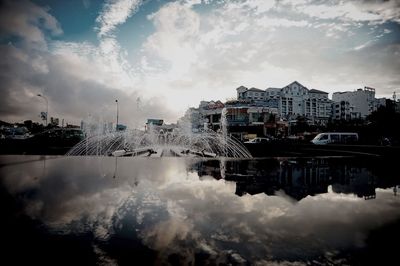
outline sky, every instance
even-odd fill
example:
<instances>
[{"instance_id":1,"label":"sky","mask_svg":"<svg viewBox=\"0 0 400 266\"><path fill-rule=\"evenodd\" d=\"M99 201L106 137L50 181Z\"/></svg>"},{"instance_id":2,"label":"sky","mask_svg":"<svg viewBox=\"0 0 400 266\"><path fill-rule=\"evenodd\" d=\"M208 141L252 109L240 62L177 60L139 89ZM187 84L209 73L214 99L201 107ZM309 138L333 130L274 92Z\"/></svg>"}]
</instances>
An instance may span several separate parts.
<instances>
[{"instance_id":1,"label":"sky","mask_svg":"<svg viewBox=\"0 0 400 266\"><path fill-rule=\"evenodd\" d=\"M392 97L394 91L400 94L400 0L328 0L275 0L179 0L175 1L157 0L107 0L103 1L85 0L57 1L51 0L0 1L0 120L20 122L29 119L40 121L39 113L46 110L46 101L36 94L42 94L48 99L49 116L58 117L68 123L79 124L82 119L95 116L114 123L118 99L119 122L129 126L144 125L146 118L158 118L174 123L190 107L196 107L201 100L228 100L236 97L236 88L242 85L262 89L270 87L283 87L296 80L308 88L329 92L354 90L366 86L375 88L378 97Z\"/></svg>"}]
</instances>

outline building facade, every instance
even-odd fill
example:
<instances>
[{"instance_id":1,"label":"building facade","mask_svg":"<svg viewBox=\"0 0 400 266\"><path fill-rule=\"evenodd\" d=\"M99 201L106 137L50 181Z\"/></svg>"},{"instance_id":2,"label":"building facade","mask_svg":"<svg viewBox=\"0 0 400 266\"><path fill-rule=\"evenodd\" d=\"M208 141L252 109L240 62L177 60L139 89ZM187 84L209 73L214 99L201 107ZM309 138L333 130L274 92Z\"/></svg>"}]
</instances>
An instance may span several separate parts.
<instances>
[{"instance_id":1,"label":"building facade","mask_svg":"<svg viewBox=\"0 0 400 266\"><path fill-rule=\"evenodd\" d=\"M383 98L375 99L375 89L368 87L364 87L364 89L358 89L354 91L338 92L333 93L332 99L335 103L339 103L343 101L347 101L352 109L353 107L352 113L353 111L357 117L365 118L374 111L376 111L380 106L384 106L387 100Z\"/></svg>"},{"instance_id":2,"label":"building facade","mask_svg":"<svg viewBox=\"0 0 400 266\"><path fill-rule=\"evenodd\" d=\"M349 102L347 101L342 101L338 102L334 102L332 105L332 119L335 120L350 120L351 118L351 112L353 108L351 107Z\"/></svg>"},{"instance_id":3,"label":"building facade","mask_svg":"<svg viewBox=\"0 0 400 266\"><path fill-rule=\"evenodd\" d=\"M238 100L249 100L256 104L262 102L264 106L278 109L278 113L281 118L288 121L295 119L299 116L307 117L312 123L323 124L327 122L332 112L332 101L328 98L328 94L329 93L313 89L310 90L295 80L294 82L282 88L268 88L264 91L255 88L249 89L243 86L237 88Z\"/></svg>"}]
</instances>

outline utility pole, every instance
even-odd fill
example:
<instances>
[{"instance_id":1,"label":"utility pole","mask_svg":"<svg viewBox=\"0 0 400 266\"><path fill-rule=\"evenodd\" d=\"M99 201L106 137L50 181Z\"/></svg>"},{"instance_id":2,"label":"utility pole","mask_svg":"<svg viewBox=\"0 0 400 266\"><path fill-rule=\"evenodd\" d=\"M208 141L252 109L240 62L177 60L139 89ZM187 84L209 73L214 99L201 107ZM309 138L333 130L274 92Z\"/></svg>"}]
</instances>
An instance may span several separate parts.
<instances>
[{"instance_id":1,"label":"utility pole","mask_svg":"<svg viewBox=\"0 0 400 266\"><path fill-rule=\"evenodd\" d=\"M119 111L118 104L118 100L117 99L115 100L117 107L116 105L117 109L116 124L116 131L118 131L118 123Z\"/></svg>"}]
</instances>

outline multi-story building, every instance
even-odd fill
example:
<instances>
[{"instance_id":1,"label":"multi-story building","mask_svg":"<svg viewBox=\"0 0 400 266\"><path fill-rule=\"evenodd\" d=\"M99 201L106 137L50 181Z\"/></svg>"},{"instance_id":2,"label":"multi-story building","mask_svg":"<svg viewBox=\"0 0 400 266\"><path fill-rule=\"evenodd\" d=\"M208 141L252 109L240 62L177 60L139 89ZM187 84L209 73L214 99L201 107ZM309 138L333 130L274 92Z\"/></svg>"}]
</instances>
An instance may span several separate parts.
<instances>
[{"instance_id":1,"label":"multi-story building","mask_svg":"<svg viewBox=\"0 0 400 266\"><path fill-rule=\"evenodd\" d=\"M328 97L328 93L326 92L321 91L313 89L311 89L308 94L309 94L309 98L305 100L306 109L305 110L305 116L310 118L316 122L322 123L326 123L330 117L332 112L332 102ZM309 105L310 109L307 109Z\"/></svg>"},{"instance_id":2,"label":"multi-story building","mask_svg":"<svg viewBox=\"0 0 400 266\"><path fill-rule=\"evenodd\" d=\"M247 89L246 87L242 86L237 89L238 97L238 99L246 99L256 101L254 102L260 101L264 101L265 99L265 91L252 87L254 88Z\"/></svg>"},{"instance_id":3,"label":"multi-story building","mask_svg":"<svg viewBox=\"0 0 400 266\"><path fill-rule=\"evenodd\" d=\"M309 99L308 89L296 81L295 81L281 89L280 96L280 104L279 108L281 116L285 118L295 118L300 115L301 116L305 116L305 100Z\"/></svg>"},{"instance_id":4,"label":"multi-story building","mask_svg":"<svg viewBox=\"0 0 400 266\"><path fill-rule=\"evenodd\" d=\"M348 101L342 101L338 102L334 102L332 105L332 119L335 120L350 120L351 118L351 112L353 108Z\"/></svg>"},{"instance_id":5,"label":"multi-story building","mask_svg":"<svg viewBox=\"0 0 400 266\"><path fill-rule=\"evenodd\" d=\"M332 113L331 118L334 120L350 120L359 119L361 118L361 114L359 112L355 112L354 110L354 106L351 106L349 102L347 101L341 101L339 102L333 102L332 105Z\"/></svg>"},{"instance_id":6,"label":"multi-story building","mask_svg":"<svg viewBox=\"0 0 400 266\"><path fill-rule=\"evenodd\" d=\"M358 113L361 118L365 118L374 111L376 111L380 106L384 106L386 101L384 98L376 99L375 96L375 89L368 87L364 87L364 89L358 89L354 91L338 92L333 93L332 99L334 102L338 102L347 101L349 105L353 107L353 112Z\"/></svg>"},{"instance_id":7,"label":"multi-story building","mask_svg":"<svg viewBox=\"0 0 400 266\"><path fill-rule=\"evenodd\" d=\"M331 115L332 102L328 97L328 93L313 89L309 90L299 82L295 81L290 84L282 88L267 88L262 94L261 90L253 88L249 89L243 86L237 88L238 100L250 100L254 103L258 103L263 102L263 106L278 108L278 112L281 117L286 120L296 119L299 116L307 117L311 121L315 123L326 123ZM260 98L260 95L265 95L264 98Z\"/></svg>"},{"instance_id":8,"label":"multi-story building","mask_svg":"<svg viewBox=\"0 0 400 266\"><path fill-rule=\"evenodd\" d=\"M223 122L221 118L225 117L228 129L228 133L235 136L240 139L245 139L248 134L263 136L275 133L276 128L275 124L278 112L277 108L258 106L247 100L240 100L242 101L233 100L224 104L219 101L202 101L198 108L192 108L188 109L184 117L180 118L179 125L190 129L194 132L198 132L207 129L211 129L215 131L220 130Z\"/></svg>"},{"instance_id":9,"label":"multi-story building","mask_svg":"<svg viewBox=\"0 0 400 266\"><path fill-rule=\"evenodd\" d=\"M281 88L267 88L265 91L265 100L266 106L267 106L275 108L279 108L280 102L280 94Z\"/></svg>"},{"instance_id":10,"label":"multi-story building","mask_svg":"<svg viewBox=\"0 0 400 266\"><path fill-rule=\"evenodd\" d=\"M229 134L232 135L241 140L246 139L249 134L260 136L275 135L276 126L275 124L278 112L278 109L276 108L257 106L251 106L238 102L230 102L225 105L226 115L226 119L228 127Z\"/></svg>"}]
</instances>

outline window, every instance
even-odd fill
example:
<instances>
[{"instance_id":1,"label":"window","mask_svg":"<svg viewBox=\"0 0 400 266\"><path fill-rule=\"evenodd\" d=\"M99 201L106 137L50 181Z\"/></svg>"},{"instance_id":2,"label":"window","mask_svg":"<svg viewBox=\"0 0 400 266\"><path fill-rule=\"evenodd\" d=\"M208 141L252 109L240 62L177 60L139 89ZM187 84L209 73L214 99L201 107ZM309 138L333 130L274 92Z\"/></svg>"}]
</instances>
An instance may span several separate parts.
<instances>
[{"instance_id":1,"label":"window","mask_svg":"<svg viewBox=\"0 0 400 266\"><path fill-rule=\"evenodd\" d=\"M343 135L342 137L342 141L345 143L352 143L357 141L357 135Z\"/></svg>"},{"instance_id":2,"label":"window","mask_svg":"<svg viewBox=\"0 0 400 266\"><path fill-rule=\"evenodd\" d=\"M331 137L331 141L334 143L338 143L340 140L340 136L337 134L332 134Z\"/></svg>"}]
</instances>

